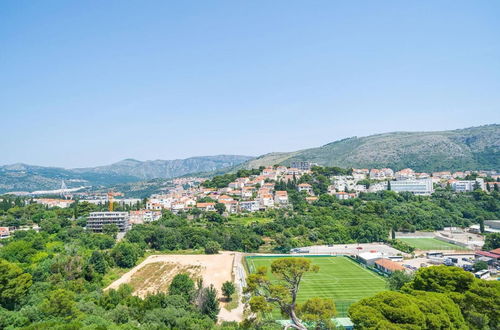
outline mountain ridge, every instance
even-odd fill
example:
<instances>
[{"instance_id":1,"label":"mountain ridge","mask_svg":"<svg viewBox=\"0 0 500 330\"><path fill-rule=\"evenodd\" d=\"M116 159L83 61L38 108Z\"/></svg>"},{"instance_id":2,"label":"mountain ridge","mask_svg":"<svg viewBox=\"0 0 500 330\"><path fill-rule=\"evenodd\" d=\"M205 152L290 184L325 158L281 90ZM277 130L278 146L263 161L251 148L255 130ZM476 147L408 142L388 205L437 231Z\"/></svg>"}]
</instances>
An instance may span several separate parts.
<instances>
[{"instance_id":1,"label":"mountain ridge","mask_svg":"<svg viewBox=\"0 0 500 330\"><path fill-rule=\"evenodd\" d=\"M129 158L107 165L92 167L67 169L60 167L41 166L17 163L0 166L0 193L11 191L25 191L57 189L61 186L61 180L67 180L68 187L79 185L86 182L88 185L97 186L134 182L159 178L171 178L202 171L213 171L221 168L230 167L252 158L251 156L233 155L216 155L214 156L200 156L183 159L165 160L141 161Z\"/></svg>"},{"instance_id":2,"label":"mountain ridge","mask_svg":"<svg viewBox=\"0 0 500 330\"><path fill-rule=\"evenodd\" d=\"M419 171L458 170L500 169L500 124L490 124L486 125L443 131L424 131L410 132L402 131L382 133L361 137L354 136L331 142L318 147L289 152L277 152L265 154L238 165L228 171L233 172L239 169L247 169L278 164L289 165L295 161L309 161L324 166L354 167L371 168L390 167L396 170L409 167Z\"/></svg>"}]
</instances>

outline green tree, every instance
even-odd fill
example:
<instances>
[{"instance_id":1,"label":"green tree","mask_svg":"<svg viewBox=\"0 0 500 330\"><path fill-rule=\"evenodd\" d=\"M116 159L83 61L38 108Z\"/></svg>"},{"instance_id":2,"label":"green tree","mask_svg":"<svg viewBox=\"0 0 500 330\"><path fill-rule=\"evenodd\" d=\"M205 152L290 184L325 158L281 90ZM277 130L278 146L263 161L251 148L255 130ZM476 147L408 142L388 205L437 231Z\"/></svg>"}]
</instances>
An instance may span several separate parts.
<instances>
[{"instance_id":1,"label":"green tree","mask_svg":"<svg viewBox=\"0 0 500 330\"><path fill-rule=\"evenodd\" d=\"M128 268L133 267L136 263L141 253L140 252L139 248L135 245L131 243L125 242L121 242L116 245L111 252L111 255L115 262L117 266L124 268Z\"/></svg>"},{"instance_id":2,"label":"green tree","mask_svg":"<svg viewBox=\"0 0 500 330\"><path fill-rule=\"evenodd\" d=\"M296 301L301 280L305 273L310 272L317 272L319 267L311 264L311 261L305 258L281 258L271 263L271 273L278 279L278 283L272 282L267 275L267 269L260 266L257 272L249 275L247 281L247 286L244 291L253 295L249 302L252 312L267 312L272 309L272 305L280 308L281 312L292 320L293 326L297 329L306 329L297 315L296 310L297 305Z\"/></svg>"},{"instance_id":3,"label":"green tree","mask_svg":"<svg viewBox=\"0 0 500 330\"><path fill-rule=\"evenodd\" d=\"M21 268L14 264L0 258L0 306L9 309L13 309L27 293L32 284L32 275L23 272Z\"/></svg>"},{"instance_id":4,"label":"green tree","mask_svg":"<svg viewBox=\"0 0 500 330\"><path fill-rule=\"evenodd\" d=\"M489 233L491 234L487 234L485 238L485 242L483 246L483 250L491 250L495 249L500 248L500 233Z\"/></svg>"},{"instance_id":5,"label":"green tree","mask_svg":"<svg viewBox=\"0 0 500 330\"><path fill-rule=\"evenodd\" d=\"M467 291L473 283L475 279L471 273L467 272L460 268L441 265L442 266L434 266L421 268L416 272L412 281L404 285L403 289L409 290L408 289L424 291L438 292L445 293L452 292L463 293Z\"/></svg>"},{"instance_id":6,"label":"green tree","mask_svg":"<svg viewBox=\"0 0 500 330\"><path fill-rule=\"evenodd\" d=\"M222 215L225 212L226 208L224 204L222 203L216 203L214 206L214 207L218 214Z\"/></svg>"},{"instance_id":7,"label":"green tree","mask_svg":"<svg viewBox=\"0 0 500 330\"><path fill-rule=\"evenodd\" d=\"M336 314L336 310L334 302L332 299L322 298L312 298L307 300L304 304L300 304L297 309L297 314L302 320L316 323L316 329L329 329L333 327L331 320Z\"/></svg>"},{"instance_id":8,"label":"green tree","mask_svg":"<svg viewBox=\"0 0 500 330\"><path fill-rule=\"evenodd\" d=\"M170 285L169 290L169 295L179 295L185 298L186 301L191 301L193 297L195 291L195 287L194 282L189 276L190 275L183 273L185 274L177 274L173 279Z\"/></svg>"},{"instance_id":9,"label":"green tree","mask_svg":"<svg viewBox=\"0 0 500 330\"><path fill-rule=\"evenodd\" d=\"M112 237L116 239L119 229L117 225L115 224L105 224L103 227L103 233Z\"/></svg>"},{"instance_id":10,"label":"green tree","mask_svg":"<svg viewBox=\"0 0 500 330\"><path fill-rule=\"evenodd\" d=\"M413 279L413 276L403 271L395 271L389 276L388 283L390 289L394 291L397 291L401 289L404 285L405 284L409 282Z\"/></svg>"},{"instance_id":11,"label":"green tree","mask_svg":"<svg viewBox=\"0 0 500 330\"><path fill-rule=\"evenodd\" d=\"M218 254L220 249L221 248L219 243L214 241L208 241L205 246L205 253L208 254Z\"/></svg>"},{"instance_id":12,"label":"green tree","mask_svg":"<svg viewBox=\"0 0 500 330\"><path fill-rule=\"evenodd\" d=\"M107 268L107 263L105 258L103 254L99 251L93 251L93 252L89 260L89 264L91 264L93 269L98 273L102 275L106 273L108 266Z\"/></svg>"},{"instance_id":13,"label":"green tree","mask_svg":"<svg viewBox=\"0 0 500 330\"><path fill-rule=\"evenodd\" d=\"M365 329L444 329L466 329L466 324L458 306L448 297L444 294L429 292L416 292L411 295L392 291L386 291L377 294L373 297L363 299L352 305L349 309L348 313L356 328Z\"/></svg>"},{"instance_id":14,"label":"green tree","mask_svg":"<svg viewBox=\"0 0 500 330\"><path fill-rule=\"evenodd\" d=\"M461 301L462 312L472 329L497 329L500 322L500 281L492 281L476 280L469 290L465 294L463 301Z\"/></svg>"},{"instance_id":15,"label":"green tree","mask_svg":"<svg viewBox=\"0 0 500 330\"><path fill-rule=\"evenodd\" d=\"M63 289L58 289L49 293L48 297L42 302L41 309L43 312L49 316L58 317L72 318L76 316L77 312L76 304L74 300L75 296L73 292Z\"/></svg>"},{"instance_id":16,"label":"green tree","mask_svg":"<svg viewBox=\"0 0 500 330\"><path fill-rule=\"evenodd\" d=\"M221 289L224 296L226 297L227 301L229 301L231 300L231 296L235 293L235 287L232 281L227 281L225 282L224 282Z\"/></svg>"},{"instance_id":17,"label":"green tree","mask_svg":"<svg viewBox=\"0 0 500 330\"><path fill-rule=\"evenodd\" d=\"M484 261L477 261L473 266L474 271L478 271L488 269L488 264Z\"/></svg>"},{"instance_id":18,"label":"green tree","mask_svg":"<svg viewBox=\"0 0 500 330\"><path fill-rule=\"evenodd\" d=\"M205 315L206 315L216 322L217 316L220 310L219 303L217 296L217 291L212 284L208 287L202 289L201 299L200 304L200 312Z\"/></svg>"}]
</instances>

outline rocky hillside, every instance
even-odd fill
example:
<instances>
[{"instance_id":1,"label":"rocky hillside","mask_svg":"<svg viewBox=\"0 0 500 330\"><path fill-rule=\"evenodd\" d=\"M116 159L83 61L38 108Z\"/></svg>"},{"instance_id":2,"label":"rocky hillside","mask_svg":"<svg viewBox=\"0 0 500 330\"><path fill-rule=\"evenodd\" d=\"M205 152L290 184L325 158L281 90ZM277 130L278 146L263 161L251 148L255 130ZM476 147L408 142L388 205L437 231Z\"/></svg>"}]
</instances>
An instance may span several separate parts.
<instances>
[{"instance_id":1,"label":"rocky hillside","mask_svg":"<svg viewBox=\"0 0 500 330\"><path fill-rule=\"evenodd\" d=\"M360 168L389 167L395 169L410 167L418 171L460 170L471 169L500 169L500 125L495 124L448 131L428 132L397 132L380 134L364 137L353 137L333 142L320 147L287 153L273 153L264 155L243 163L235 168L254 168L265 165L281 164L289 165L294 161L311 161L325 166L356 167Z\"/></svg>"},{"instance_id":2,"label":"rocky hillside","mask_svg":"<svg viewBox=\"0 0 500 330\"><path fill-rule=\"evenodd\" d=\"M127 159L110 165L97 167L72 169L68 169L53 167L46 167L18 164L0 166L0 193L12 191L31 191L38 190L59 189L61 185L61 180L65 180L68 187L73 187L86 185L101 186L147 180L157 178L173 178L191 173L213 171L223 168L234 166L252 158L248 156L230 155L220 155L216 156L210 156L194 157L185 159L169 160L140 161L131 159Z\"/></svg>"}]
</instances>

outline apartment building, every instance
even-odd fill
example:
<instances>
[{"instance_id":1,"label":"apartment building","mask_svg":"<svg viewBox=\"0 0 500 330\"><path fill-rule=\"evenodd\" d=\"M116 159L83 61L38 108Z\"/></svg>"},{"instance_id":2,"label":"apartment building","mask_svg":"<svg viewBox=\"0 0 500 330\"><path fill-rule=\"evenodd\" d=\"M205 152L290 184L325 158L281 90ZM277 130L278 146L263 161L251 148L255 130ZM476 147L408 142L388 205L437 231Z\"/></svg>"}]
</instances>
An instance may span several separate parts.
<instances>
[{"instance_id":1,"label":"apartment building","mask_svg":"<svg viewBox=\"0 0 500 330\"><path fill-rule=\"evenodd\" d=\"M120 232L126 232L129 228L129 212L91 212L87 218L87 222L86 229L95 232L102 232L104 225L111 224L115 224L118 228Z\"/></svg>"}]
</instances>

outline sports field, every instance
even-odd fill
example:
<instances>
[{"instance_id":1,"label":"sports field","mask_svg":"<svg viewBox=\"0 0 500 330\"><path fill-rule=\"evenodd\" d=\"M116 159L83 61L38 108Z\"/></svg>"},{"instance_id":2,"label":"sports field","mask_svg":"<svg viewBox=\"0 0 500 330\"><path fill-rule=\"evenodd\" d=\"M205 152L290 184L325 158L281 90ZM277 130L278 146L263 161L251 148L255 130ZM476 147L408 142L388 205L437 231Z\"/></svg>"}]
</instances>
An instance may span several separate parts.
<instances>
[{"instance_id":1,"label":"sports field","mask_svg":"<svg viewBox=\"0 0 500 330\"><path fill-rule=\"evenodd\" d=\"M461 246L446 242L433 238L398 238L398 239L419 250L467 250L467 248Z\"/></svg>"},{"instance_id":2,"label":"sports field","mask_svg":"<svg viewBox=\"0 0 500 330\"><path fill-rule=\"evenodd\" d=\"M299 289L298 302L302 302L313 297L331 298L335 301L338 314L338 316L346 316L348 307L353 303L365 297L371 296L378 292L386 289L386 280L380 276L346 257L307 257L314 264L320 266L319 273L309 273L304 276ZM246 261L250 272L254 271L261 266L266 266L270 275L270 263L280 257L262 257L247 257ZM279 318L280 316L278 311L272 314L274 318Z\"/></svg>"}]
</instances>

